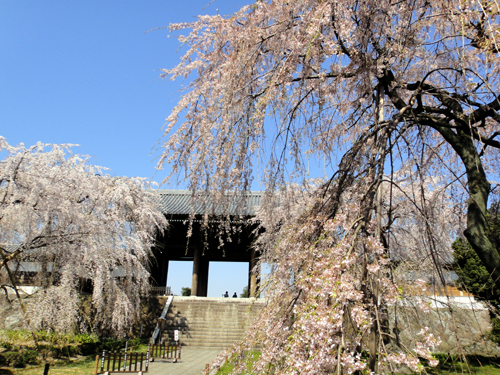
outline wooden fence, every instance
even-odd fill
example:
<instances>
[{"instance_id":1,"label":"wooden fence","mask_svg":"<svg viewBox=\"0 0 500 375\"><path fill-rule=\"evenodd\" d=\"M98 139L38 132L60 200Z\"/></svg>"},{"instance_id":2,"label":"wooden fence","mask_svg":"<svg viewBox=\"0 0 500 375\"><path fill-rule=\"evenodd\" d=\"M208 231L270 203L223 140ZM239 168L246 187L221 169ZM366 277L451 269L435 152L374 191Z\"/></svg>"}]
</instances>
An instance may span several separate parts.
<instances>
[{"instance_id":1,"label":"wooden fence","mask_svg":"<svg viewBox=\"0 0 500 375\"><path fill-rule=\"evenodd\" d=\"M96 374L125 373L143 373L148 372L149 362L149 351L145 353L132 352L128 353L124 352L117 352L107 353L103 350L102 357L96 356L95 373Z\"/></svg>"},{"instance_id":2,"label":"wooden fence","mask_svg":"<svg viewBox=\"0 0 500 375\"><path fill-rule=\"evenodd\" d=\"M171 359L177 362L177 359L181 359L181 347L179 342L175 344L159 344L150 346L150 353L151 361L154 361L154 358Z\"/></svg>"}]
</instances>

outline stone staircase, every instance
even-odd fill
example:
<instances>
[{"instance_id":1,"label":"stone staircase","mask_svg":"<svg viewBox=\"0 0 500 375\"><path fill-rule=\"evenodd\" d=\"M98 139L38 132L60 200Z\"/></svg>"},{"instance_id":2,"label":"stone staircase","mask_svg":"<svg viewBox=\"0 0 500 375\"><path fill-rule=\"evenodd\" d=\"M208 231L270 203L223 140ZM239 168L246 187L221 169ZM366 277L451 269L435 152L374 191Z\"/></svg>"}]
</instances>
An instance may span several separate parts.
<instances>
[{"instance_id":1,"label":"stone staircase","mask_svg":"<svg viewBox=\"0 0 500 375\"><path fill-rule=\"evenodd\" d=\"M200 297L179 297L175 296L168 312L162 335L164 342L173 341L174 337L174 330L179 330L179 340L183 346L206 348L228 348L243 337L245 332L257 317L264 304L264 300L251 298L222 298Z\"/></svg>"}]
</instances>

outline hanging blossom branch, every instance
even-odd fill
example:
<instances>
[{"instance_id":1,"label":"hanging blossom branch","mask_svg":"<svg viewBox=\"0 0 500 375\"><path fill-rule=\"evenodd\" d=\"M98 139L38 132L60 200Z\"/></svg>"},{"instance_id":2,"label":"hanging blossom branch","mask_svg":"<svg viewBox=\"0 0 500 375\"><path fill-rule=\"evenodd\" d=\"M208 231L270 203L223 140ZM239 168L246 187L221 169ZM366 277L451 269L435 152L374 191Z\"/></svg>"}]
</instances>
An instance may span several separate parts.
<instances>
[{"instance_id":1,"label":"hanging blossom branch","mask_svg":"<svg viewBox=\"0 0 500 375\"><path fill-rule=\"evenodd\" d=\"M277 265L271 276L268 305L252 342L263 342L263 353L256 367L260 372L289 373L324 373L357 371L366 366L372 371L393 371L388 367L402 362L415 369L420 348L426 354L436 342L424 328L421 342L407 345L387 331L384 317L401 296L393 290L404 285L402 263L428 265L436 272L448 256L446 242L462 231L496 282L500 284L500 255L488 235L486 217L491 184L500 168L499 90L500 64L497 45L500 10L495 2L442 0L401 2L381 1L257 1L229 16L202 16L194 23L170 25L172 32L190 29L180 40L189 48L177 67L164 70L164 78L193 77L181 100L167 119L158 168L169 162L174 168L166 183L181 174L193 191L215 192L221 202L229 196L225 192L243 193L255 179L255 163L266 166L260 178L270 198L263 207L267 241L260 244L262 259ZM275 203L290 184L297 183L303 191L309 191L307 161L323 160L330 177L311 194L312 200L291 200L305 209ZM368 340L369 362L360 356ZM316 333L318 342L303 326ZM459 226L465 215L466 228ZM290 214L278 213L288 207Z\"/></svg>"},{"instance_id":2,"label":"hanging blossom branch","mask_svg":"<svg viewBox=\"0 0 500 375\"><path fill-rule=\"evenodd\" d=\"M79 288L82 281L89 280L92 284L92 305L95 312L94 329L114 329L121 335L138 317L140 294L147 292L149 274L146 268L157 233L162 231L166 226L165 218L157 208L153 193L147 189L146 180L137 178L113 177L104 174L102 168L89 165L87 157L71 154L71 145L38 144L29 148L11 146L0 136L0 150L9 153L0 163L0 272L8 272L11 287L17 290L16 282L20 264L27 262L40 268L38 275L40 289L33 297L32 308L26 311L31 327L73 330L78 319Z\"/></svg>"}]
</instances>

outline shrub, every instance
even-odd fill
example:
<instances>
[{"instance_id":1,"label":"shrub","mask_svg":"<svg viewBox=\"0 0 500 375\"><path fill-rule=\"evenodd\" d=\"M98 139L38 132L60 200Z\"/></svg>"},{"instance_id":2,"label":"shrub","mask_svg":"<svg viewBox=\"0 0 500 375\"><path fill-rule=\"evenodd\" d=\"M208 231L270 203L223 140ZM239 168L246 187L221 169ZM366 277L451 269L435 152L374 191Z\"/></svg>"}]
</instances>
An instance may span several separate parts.
<instances>
[{"instance_id":1,"label":"shrub","mask_svg":"<svg viewBox=\"0 0 500 375\"><path fill-rule=\"evenodd\" d=\"M124 348L125 344L125 341L111 338L106 338L101 341L100 350L113 351L115 351Z\"/></svg>"},{"instance_id":2,"label":"shrub","mask_svg":"<svg viewBox=\"0 0 500 375\"><path fill-rule=\"evenodd\" d=\"M5 363L13 367L20 368L26 367L27 364L38 364L37 356L37 352L33 350L25 350L18 352L7 352L3 353L5 361Z\"/></svg>"},{"instance_id":3,"label":"shrub","mask_svg":"<svg viewBox=\"0 0 500 375\"><path fill-rule=\"evenodd\" d=\"M0 346L7 350L12 350L13 348L13 344L12 344L8 342L2 342L1 341Z\"/></svg>"},{"instance_id":4,"label":"shrub","mask_svg":"<svg viewBox=\"0 0 500 375\"><path fill-rule=\"evenodd\" d=\"M87 343L83 343L78 346L78 349L80 354L85 356L93 354L100 352L100 347L99 343L93 342L89 342Z\"/></svg>"},{"instance_id":5,"label":"shrub","mask_svg":"<svg viewBox=\"0 0 500 375\"><path fill-rule=\"evenodd\" d=\"M134 350L138 349L141 344L142 344L142 340L139 338L135 338L130 340L129 339L128 346L129 348L133 350Z\"/></svg>"},{"instance_id":6,"label":"shrub","mask_svg":"<svg viewBox=\"0 0 500 375\"><path fill-rule=\"evenodd\" d=\"M95 343L99 342L99 337L94 334L88 334L84 333L86 334L79 334L75 336L75 341L78 343L84 344L85 343Z\"/></svg>"},{"instance_id":7,"label":"shrub","mask_svg":"<svg viewBox=\"0 0 500 375\"><path fill-rule=\"evenodd\" d=\"M25 330L10 330L8 331L2 331L2 336L4 336L5 337L7 341L27 341L32 340L32 337L30 332Z\"/></svg>"}]
</instances>

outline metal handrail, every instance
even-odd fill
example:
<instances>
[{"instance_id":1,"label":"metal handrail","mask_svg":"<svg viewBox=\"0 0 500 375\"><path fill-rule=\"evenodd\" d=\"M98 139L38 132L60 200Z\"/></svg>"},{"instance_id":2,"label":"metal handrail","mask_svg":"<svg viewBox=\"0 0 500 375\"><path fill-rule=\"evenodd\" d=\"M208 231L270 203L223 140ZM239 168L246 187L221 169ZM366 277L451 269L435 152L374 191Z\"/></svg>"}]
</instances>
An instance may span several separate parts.
<instances>
[{"instance_id":1,"label":"metal handrail","mask_svg":"<svg viewBox=\"0 0 500 375\"><path fill-rule=\"evenodd\" d=\"M159 318L156 326L152 336L149 343L153 344L155 343L159 333L160 333L160 320L165 320L165 318L167 314L171 304L173 300L173 295L170 295L167 300L167 301Z\"/></svg>"},{"instance_id":2,"label":"metal handrail","mask_svg":"<svg viewBox=\"0 0 500 375\"><path fill-rule=\"evenodd\" d=\"M172 294L171 291L171 287L169 286L151 286L150 289L150 293L153 295L163 295L167 296Z\"/></svg>"}]
</instances>

